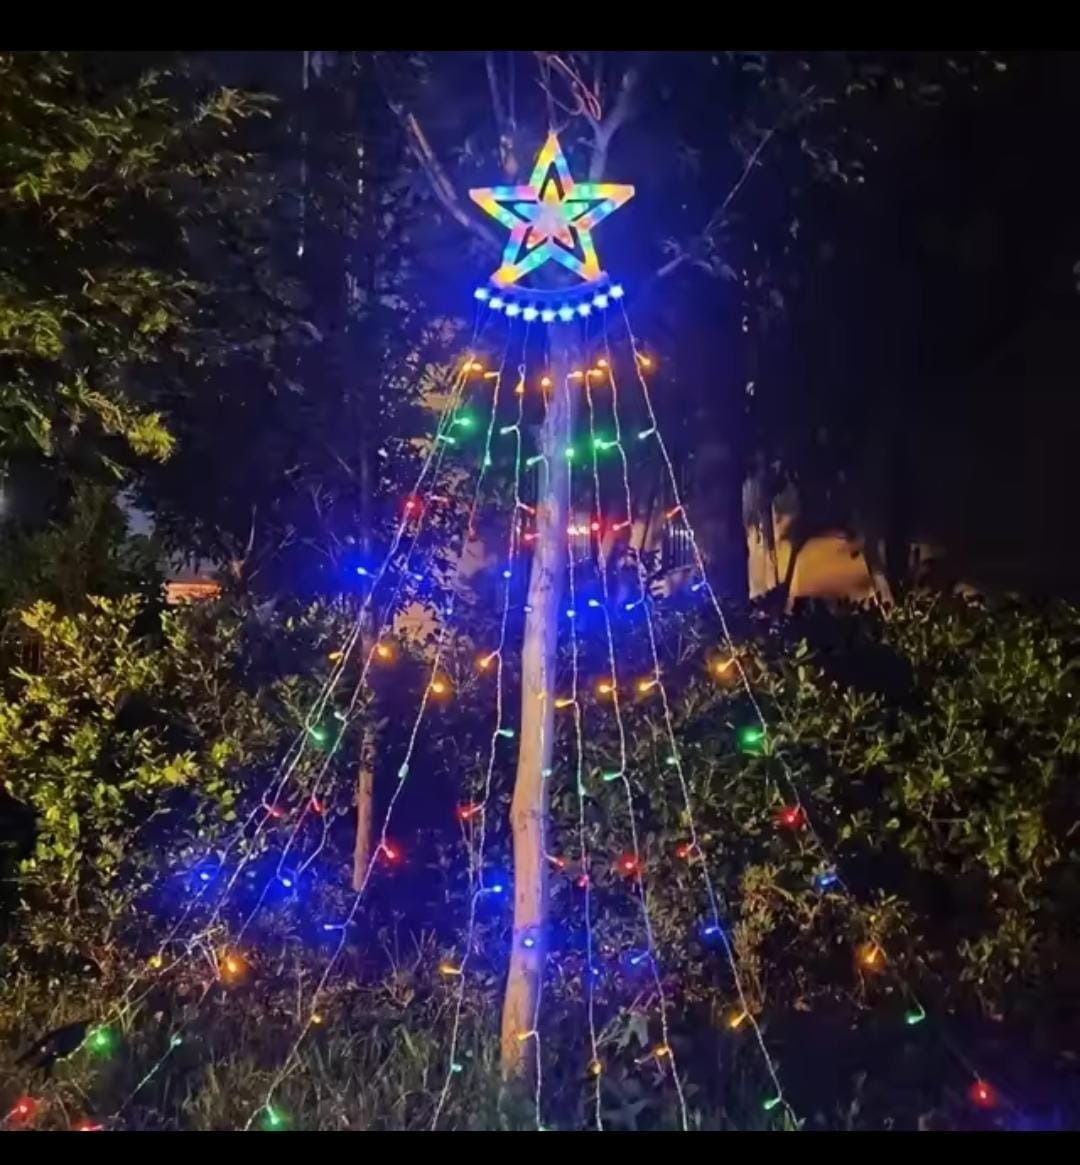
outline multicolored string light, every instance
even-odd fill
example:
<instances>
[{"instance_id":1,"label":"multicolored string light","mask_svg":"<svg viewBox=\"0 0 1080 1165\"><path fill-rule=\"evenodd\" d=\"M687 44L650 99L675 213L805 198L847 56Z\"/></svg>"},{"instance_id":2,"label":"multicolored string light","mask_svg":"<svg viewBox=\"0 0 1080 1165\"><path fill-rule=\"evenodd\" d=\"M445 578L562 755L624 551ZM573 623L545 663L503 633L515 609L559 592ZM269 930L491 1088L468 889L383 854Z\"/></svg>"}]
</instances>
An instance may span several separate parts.
<instances>
[{"instance_id":1,"label":"multicolored string light","mask_svg":"<svg viewBox=\"0 0 1080 1165\"><path fill-rule=\"evenodd\" d=\"M598 545L598 566L603 602L600 609L604 624L610 677L610 692L619 741L619 770L612 778L621 780L625 794L634 866L631 875L640 903L649 956L649 963L657 993L664 1057L669 1060L678 1100L682 1129L689 1130L689 1119L685 1096L668 1030L668 1004L658 964L657 952L650 912L648 888L642 865L639 839L633 804L633 793L627 772L628 758L626 734L621 710L613 634L609 612L610 599L606 559L602 541ZM590 382L586 375L584 382L589 418L589 431L596 513L602 526L604 521L596 439L595 416Z\"/></svg>"}]
</instances>

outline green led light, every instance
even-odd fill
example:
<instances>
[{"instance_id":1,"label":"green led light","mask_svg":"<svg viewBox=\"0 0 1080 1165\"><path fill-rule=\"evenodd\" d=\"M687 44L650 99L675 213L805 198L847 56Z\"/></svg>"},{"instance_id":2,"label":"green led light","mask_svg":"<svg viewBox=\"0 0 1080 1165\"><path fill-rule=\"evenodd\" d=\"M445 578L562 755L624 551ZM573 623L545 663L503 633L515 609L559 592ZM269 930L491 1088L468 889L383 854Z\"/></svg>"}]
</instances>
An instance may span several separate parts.
<instances>
[{"instance_id":1,"label":"green led light","mask_svg":"<svg viewBox=\"0 0 1080 1165\"><path fill-rule=\"evenodd\" d=\"M89 1050L95 1055L104 1056L111 1054L115 1045L115 1036L110 1028L103 1026L92 1030L87 1037L86 1044Z\"/></svg>"},{"instance_id":2,"label":"green led light","mask_svg":"<svg viewBox=\"0 0 1080 1165\"><path fill-rule=\"evenodd\" d=\"M782 1098L779 1094L768 1099L763 1102L763 1109L766 1111L770 1111L782 1102Z\"/></svg>"},{"instance_id":3,"label":"green led light","mask_svg":"<svg viewBox=\"0 0 1080 1165\"><path fill-rule=\"evenodd\" d=\"M909 1011L905 1014L905 1023L910 1026L916 1025L923 1021L926 1015L925 1011L921 1009Z\"/></svg>"},{"instance_id":4,"label":"green led light","mask_svg":"<svg viewBox=\"0 0 1080 1165\"><path fill-rule=\"evenodd\" d=\"M765 731L760 726L750 725L739 729L737 734L738 746L743 753L754 753L759 752L765 740Z\"/></svg>"},{"instance_id":5,"label":"green led light","mask_svg":"<svg viewBox=\"0 0 1080 1165\"><path fill-rule=\"evenodd\" d=\"M488 453L484 455L483 463L484 467L490 467L492 463L492 456Z\"/></svg>"},{"instance_id":6,"label":"green led light","mask_svg":"<svg viewBox=\"0 0 1080 1165\"><path fill-rule=\"evenodd\" d=\"M465 429L471 429L475 424L475 420L470 414L462 414L462 415L454 419L452 424L456 426L460 426Z\"/></svg>"},{"instance_id":7,"label":"green led light","mask_svg":"<svg viewBox=\"0 0 1080 1165\"><path fill-rule=\"evenodd\" d=\"M450 1071L455 1074L461 1073L463 1071L463 1067L460 1063L454 1062L450 1066Z\"/></svg>"},{"instance_id":8,"label":"green led light","mask_svg":"<svg viewBox=\"0 0 1080 1165\"><path fill-rule=\"evenodd\" d=\"M497 735L510 739L514 737L515 733L513 729L509 728L502 728L497 731Z\"/></svg>"},{"instance_id":9,"label":"green led light","mask_svg":"<svg viewBox=\"0 0 1080 1165\"><path fill-rule=\"evenodd\" d=\"M527 467L530 467L545 459L543 454L539 454L527 459L525 463Z\"/></svg>"},{"instance_id":10,"label":"green led light","mask_svg":"<svg viewBox=\"0 0 1080 1165\"><path fill-rule=\"evenodd\" d=\"M624 774L620 771L612 771L610 772L606 772L602 774L602 780L605 782L610 782L621 778Z\"/></svg>"},{"instance_id":11,"label":"green led light","mask_svg":"<svg viewBox=\"0 0 1080 1165\"><path fill-rule=\"evenodd\" d=\"M504 426L499 429L501 435L506 435L514 432L517 428L516 423L511 425Z\"/></svg>"},{"instance_id":12,"label":"green led light","mask_svg":"<svg viewBox=\"0 0 1080 1165\"><path fill-rule=\"evenodd\" d=\"M575 453L574 447L570 446L565 450L565 456L567 460L573 460Z\"/></svg>"},{"instance_id":13,"label":"green led light","mask_svg":"<svg viewBox=\"0 0 1080 1165\"><path fill-rule=\"evenodd\" d=\"M639 440L645 440L656 432L656 427L654 426L642 431L637 434Z\"/></svg>"},{"instance_id":14,"label":"green led light","mask_svg":"<svg viewBox=\"0 0 1080 1165\"><path fill-rule=\"evenodd\" d=\"M277 1131L285 1127L286 1121L284 1114L278 1109L273 1106L267 1105L264 1111L263 1122L263 1128L268 1131Z\"/></svg>"},{"instance_id":15,"label":"green led light","mask_svg":"<svg viewBox=\"0 0 1080 1165\"><path fill-rule=\"evenodd\" d=\"M457 442L455 438L447 434L440 434L437 439L451 445L456 445Z\"/></svg>"}]
</instances>

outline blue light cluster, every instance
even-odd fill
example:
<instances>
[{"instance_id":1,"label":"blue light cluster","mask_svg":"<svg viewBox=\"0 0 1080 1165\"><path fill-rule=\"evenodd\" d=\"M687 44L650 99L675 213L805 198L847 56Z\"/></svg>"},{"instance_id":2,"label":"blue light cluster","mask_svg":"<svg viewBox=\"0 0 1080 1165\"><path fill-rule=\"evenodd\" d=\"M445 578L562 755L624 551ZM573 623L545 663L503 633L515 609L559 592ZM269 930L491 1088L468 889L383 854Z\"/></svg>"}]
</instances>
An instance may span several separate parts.
<instances>
[{"instance_id":1,"label":"blue light cluster","mask_svg":"<svg viewBox=\"0 0 1080 1165\"><path fill-rule=\"evenodd\" d=\"M507 317L513 319L519 316L528 323L538 320L549 325L557 320L570 323L575 317L588 318L594 309L602 311L625 296L623 285L613 284L594 292L589 286L576 293L567 293L562 297L567 301L556 307L544 302L551 293L537 292L522 292L519 299L504 291L497 293L487 286L477 287L474 292L475 299L488 305L491 310L505 312Z\"/></svg>"}]
</instances>

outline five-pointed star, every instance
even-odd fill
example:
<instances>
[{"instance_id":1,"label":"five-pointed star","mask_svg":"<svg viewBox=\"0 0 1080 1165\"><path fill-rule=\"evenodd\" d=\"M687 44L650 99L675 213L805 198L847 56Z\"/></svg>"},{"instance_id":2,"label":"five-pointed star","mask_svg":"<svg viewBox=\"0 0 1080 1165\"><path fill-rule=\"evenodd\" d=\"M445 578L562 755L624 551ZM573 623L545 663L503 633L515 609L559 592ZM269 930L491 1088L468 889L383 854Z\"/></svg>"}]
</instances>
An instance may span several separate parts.
<instances>
[{"instance_id":1,"label":"five-pointed star","mask_svg":"<svg viewBox=\"0 0 1080 1165\"><path fill-rule=\"evenodd\" d=\"M562 264L586 282L594 282L602 275L591 234L596 225L633 196L633 186L608 183L574 183L556 135L551 132L539 154L528 185L473 189L468 193L475 202L510 230L501 265L491 278L497 286L508 286L549 260Z\"/></svg>"}]
</instances>

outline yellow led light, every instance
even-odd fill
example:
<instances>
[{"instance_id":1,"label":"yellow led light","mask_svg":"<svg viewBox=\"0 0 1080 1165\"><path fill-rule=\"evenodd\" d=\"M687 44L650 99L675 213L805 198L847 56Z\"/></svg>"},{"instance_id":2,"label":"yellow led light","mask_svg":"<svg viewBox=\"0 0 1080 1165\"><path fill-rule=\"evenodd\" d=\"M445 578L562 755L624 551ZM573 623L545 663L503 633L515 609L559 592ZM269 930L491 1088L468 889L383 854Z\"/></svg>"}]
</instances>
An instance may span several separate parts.
<instances>
[{"instance_id":1,"label":"yellow led light","mask_svg":"<svg viewBox=\"0 0 1080 1165\"><path fill-rule=\"evenodd\" d=\"M439 969L440 973L447 976L456 976L462 974L462 969L449 962L444 962L440 964Z\"/></svg>"},{"instance_id":2,"label":"yellow led light","mask_svg":"<svg viewBox=\"0 0 1080 1165\"><path fill-rule=\"evenodd\" d=\"M732 1012L727 1019L726 1026L731 1030L737 1030L748 1017L748 1012L744 1010L736 1012Z\"/></svg>"},{"instance_id":3,"label":"yellow led light","mask_svg":"<svg viewBox=\"0 0 1080 1165\"><path fill-rule=\"evenodd\" d=\"M164 960L160 953L155 953L148 961L148 965L153 969L160 969L163 965Z\"/></svg>"},{"instance_id":4,"label":"yellow led light","mask_svg":"<svg viewBox=\"0 0 1080 1165\"><path fill-rule=\"evenodd\" d=\"M554 703L555 708L560 709L568 707L576 702L572 697L557 698Z\"/></svg>"},{"instance_id":5,"label":"yellow led light","mask_svg":"<svg viewBox=\"0 0 1080 1165\"><path fill-rule=\"evenodd\" d=\"M609 681L602 681L597 686L597 692L601 695L613 694L615 691L615 685Z\"/></svg>"}]
</instances>

